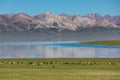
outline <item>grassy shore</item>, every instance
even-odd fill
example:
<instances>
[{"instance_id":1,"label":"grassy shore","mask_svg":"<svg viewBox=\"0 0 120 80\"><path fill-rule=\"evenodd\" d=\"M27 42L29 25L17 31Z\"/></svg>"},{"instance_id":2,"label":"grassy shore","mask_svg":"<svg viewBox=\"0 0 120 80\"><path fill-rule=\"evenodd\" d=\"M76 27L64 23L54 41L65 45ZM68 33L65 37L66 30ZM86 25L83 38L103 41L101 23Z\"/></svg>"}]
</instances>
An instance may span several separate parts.
<instances>
[{"instance_id":1,"label":"grassy shore","mask_svg":"<svg viewBox=\"0 0 120 80\"><path fill-rule=\"evenodd\" d=\"M79 44L89 44L98 45L102 45L115 46L120 46L120 40L109 40L111 41L107 40L109 41L97 41L85 42L79 42Z\"/></svg>"},{"instance_id":2,"label":"grassy shore","mask_svg":"<svg viewBox=\"0 0 120 80\"><path fill-rule=\"evenodd\" d=\"M112 59L81 59L78 58L74 59L75 58L68 59L66 58L62 59L55 58L53 59L0 59L0 80L120 80L120 58Z\"/></svg>"}]
</instances>

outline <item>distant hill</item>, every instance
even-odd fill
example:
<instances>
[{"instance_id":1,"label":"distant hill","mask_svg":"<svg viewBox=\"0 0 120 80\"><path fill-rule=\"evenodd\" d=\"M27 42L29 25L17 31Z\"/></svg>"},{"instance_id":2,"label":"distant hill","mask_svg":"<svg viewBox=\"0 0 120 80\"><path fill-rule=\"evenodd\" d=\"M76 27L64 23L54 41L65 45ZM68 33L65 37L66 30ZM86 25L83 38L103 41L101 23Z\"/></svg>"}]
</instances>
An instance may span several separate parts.
<instances>
[{"instance_id":1,"label":"distant hill","mask_svg":"<svg viewBox=\"0 0 120 80\"><path fill-rule=\"evenodd\" d=\"M72 15L63 14L57 15L50 12L45 12L47 13L44 13L34 16L33 17L28 15L24 13L14 14L8 14L0 15L0 31L31 31L49 32L67 32L72 31L76 32L83 31L107 31L116 32L120 32L120 16L112 16L108 15L104 16L100 16L99 14L95 13L96 14L92 13L88 14L84 16L75 15L71 16Z\"/></svg>"}]
</instances>

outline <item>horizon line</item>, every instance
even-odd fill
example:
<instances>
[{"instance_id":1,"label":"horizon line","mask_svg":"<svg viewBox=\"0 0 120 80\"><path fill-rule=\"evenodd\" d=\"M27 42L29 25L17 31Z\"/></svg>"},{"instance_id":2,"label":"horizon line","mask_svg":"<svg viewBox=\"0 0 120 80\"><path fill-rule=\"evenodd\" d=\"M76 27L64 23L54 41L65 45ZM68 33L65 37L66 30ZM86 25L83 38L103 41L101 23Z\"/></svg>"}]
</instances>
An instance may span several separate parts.
<instances>
[{"instance_id":1,"label":"horizon line","mask_svg":"<svg viewBox=\"0 0 120 80\"><path fill-rule=\"evenodd\" d=\"M59 15L64 14L72 16L78 15L79 16L84 16L90 14L97 14L101 16L107 16L105 15L112 16L120 16L119 14L114 15L108 14L101 15L100 13L94 12L90 12L82 15L77 13L78 14L70 14L63 12L65 13L61 12L63 13L55 13L50 11L47 11L43 12L37 13L34 15L24 12L19 12L7 13L0 13L0 15L9 15L14 14L12 15L16 14L14 15L19 14L25 14L29 16L34 16L46 13L48 12L52 14Z\"/></svg>"}]
</instances>

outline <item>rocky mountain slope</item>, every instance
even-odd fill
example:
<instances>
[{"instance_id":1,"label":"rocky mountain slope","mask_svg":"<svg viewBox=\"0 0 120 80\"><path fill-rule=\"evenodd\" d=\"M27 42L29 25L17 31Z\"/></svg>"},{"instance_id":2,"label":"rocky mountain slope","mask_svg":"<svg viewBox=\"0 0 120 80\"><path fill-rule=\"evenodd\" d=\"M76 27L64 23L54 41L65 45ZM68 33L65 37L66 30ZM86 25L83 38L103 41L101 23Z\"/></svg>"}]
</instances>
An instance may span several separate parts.
<instances>
[{"instance_id":1,"label":"rocky mountain slope","mask_svg":"<svg viewBox=\"0 0 120 80\"><path fill-rule=\"evenodd\" d=\"M95 13L96 14L91 13L84 16L75 15L71 16L72 15L63 14L57 15L50 12L45 12L47 13L44 13L37 15L33 17L30 16L24 13L14 14L0 15L0 31L32 31L49 32L55 32L72 31L97 31L95 30L100 31L118 31L119 33L120 29L120 16L112 16L108 15L104 16L100 16L99 14Z\"/></svg>"}]
</instances>

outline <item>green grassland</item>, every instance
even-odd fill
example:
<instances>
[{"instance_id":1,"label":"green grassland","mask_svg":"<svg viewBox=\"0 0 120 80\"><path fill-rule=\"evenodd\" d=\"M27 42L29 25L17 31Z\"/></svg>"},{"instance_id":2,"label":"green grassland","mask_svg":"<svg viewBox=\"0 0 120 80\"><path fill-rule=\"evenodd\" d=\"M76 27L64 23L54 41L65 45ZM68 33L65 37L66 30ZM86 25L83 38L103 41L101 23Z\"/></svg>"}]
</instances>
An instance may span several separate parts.
<instances>
[{"instance_id":1,"label":"green grassland","mask_svg":"<svg viewBox=\"0 0 120 80\"><path fill-rule=\"evenodd\" d=\"M0 59L0 80L120 80L120 58L115 58L103 59L105 58L99 59L93 59L89 58L85 59L75 58L53 58L47 59L47 58L45 59Z\"/></svg>"},{"instance_id":2,"label":"green grassland","mask_svg":"<svg viewBox=\"0 0 120 80\"><path fill-rule=\"evenodd\" d=\"M120 46L120 40L109 40L107 41L97 41L85 42L79 42L79 44L92 44L95 45L93 44L98 45L102 45L115 46Z\"/></svg>"}]
</instances>

